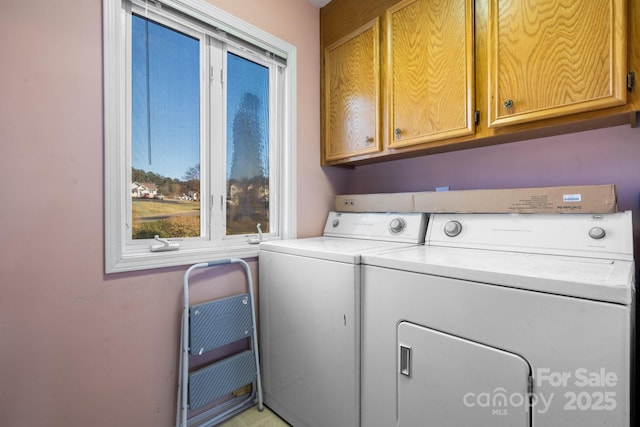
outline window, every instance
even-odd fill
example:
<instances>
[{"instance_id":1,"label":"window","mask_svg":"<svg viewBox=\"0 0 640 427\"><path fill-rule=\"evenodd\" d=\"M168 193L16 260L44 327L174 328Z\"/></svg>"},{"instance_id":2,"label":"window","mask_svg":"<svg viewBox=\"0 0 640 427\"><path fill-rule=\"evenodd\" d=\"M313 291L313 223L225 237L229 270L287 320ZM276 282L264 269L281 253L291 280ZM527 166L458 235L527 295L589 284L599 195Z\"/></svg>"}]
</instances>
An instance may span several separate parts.
<instances>
[{"instance_id":1,"label":"window","mask_svg":"<svg viewBox=\"0 0 640 427\"><path fill-rule=\"evenodd\" d=\"M245 23L199 0L104 0L105 191L105 269L107 273L187 264L225 258L248 257L257 255L256 239L295 238L295 47Z\"/></svg>"}]
</instances>

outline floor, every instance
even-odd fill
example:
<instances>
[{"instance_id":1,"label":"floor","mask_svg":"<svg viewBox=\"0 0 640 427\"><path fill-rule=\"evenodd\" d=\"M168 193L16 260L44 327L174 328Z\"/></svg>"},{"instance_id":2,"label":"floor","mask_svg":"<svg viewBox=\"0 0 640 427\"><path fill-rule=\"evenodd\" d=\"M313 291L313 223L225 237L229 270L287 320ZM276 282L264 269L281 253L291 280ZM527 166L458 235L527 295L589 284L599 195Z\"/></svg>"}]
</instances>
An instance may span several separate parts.
<instances>
[{"instance_id":1,"label":"floor","mask_svg":"<svg viewBox=\"0 0 640 427\"><path fill-rule=\"evenodd\" d=\"M219 427L289 427L289 425L265 406L262 413L258 411L257 404L225 422L219 425Z\"/></svg>"}]
</instances>

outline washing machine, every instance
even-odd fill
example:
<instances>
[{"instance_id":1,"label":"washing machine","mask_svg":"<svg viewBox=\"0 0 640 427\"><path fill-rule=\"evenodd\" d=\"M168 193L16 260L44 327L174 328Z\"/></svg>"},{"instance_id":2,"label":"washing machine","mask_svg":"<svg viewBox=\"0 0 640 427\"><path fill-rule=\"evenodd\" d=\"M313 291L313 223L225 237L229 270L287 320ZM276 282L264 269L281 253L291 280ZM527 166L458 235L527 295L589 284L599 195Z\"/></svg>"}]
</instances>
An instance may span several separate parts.
<instances>
[{"instance_id":1,"label":"washing machine","mask_svg":"<svg viewBox=\"0 0 640 427\"><path fill-rule=\"evenodd\" d=\"M630 426L635 298L631 212L602 215L572 214L545 215L491 214L437 214L430 217L425 245L362 256L362 427L470 426L549 427Z\"/></svg>"},{"instance_id":2,"label":"washing machine","mask_svg":"<svg viewBox=\"0 0 640 427\"><path fill-rule=\"evenodd\" d=\"M259 331L264 403L294 427L351 427L360 425L360 261L363 253L414 246L425 242L427 215L419 213L348 213L330 212L325 225L323 236L293 240L261 242L259 252Z\"/></svg>"}]
</instances>

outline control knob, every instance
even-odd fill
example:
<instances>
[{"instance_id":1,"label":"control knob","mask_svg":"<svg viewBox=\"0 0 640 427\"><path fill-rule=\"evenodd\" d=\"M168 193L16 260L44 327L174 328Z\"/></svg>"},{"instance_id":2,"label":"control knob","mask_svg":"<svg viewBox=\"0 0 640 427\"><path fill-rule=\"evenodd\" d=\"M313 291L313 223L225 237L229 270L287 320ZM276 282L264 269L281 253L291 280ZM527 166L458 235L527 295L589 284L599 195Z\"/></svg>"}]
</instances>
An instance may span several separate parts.
<instances>
[{"instance_id":1,"label":"control knob","mask_svg":"<svg viewBox=\"0 0 640 427\"><path fill-rule=\"evenodd\" d=\"M593 238L594 239L600 239L604 238L606 234L605 230L601 227L594 227L590 229L588 233L589 237Z\"/></svg>"},{"instance_id":2,"label":"control knob","mask_svg":"<svg viewBox=\"0 0 640 427\"><path fill-rule=\"evenodd\" d=\"M447 236L452 237L454 237L460 234L462 230L462 226L460 222L456 220L451 220L444 224L444 232Z\"/></svg>"},{"instance_id":3,"label":"control knob","mask_svg":"<svg viewBox=\"0 0 640 427\"><path fill-rule=\"evenodd\" d=\"M396 234L400 233L405 229L406 225L406 223L404 219L400 218L394 218L389 224L389 229L392 234Z\"/></svg>"}]
</instances>

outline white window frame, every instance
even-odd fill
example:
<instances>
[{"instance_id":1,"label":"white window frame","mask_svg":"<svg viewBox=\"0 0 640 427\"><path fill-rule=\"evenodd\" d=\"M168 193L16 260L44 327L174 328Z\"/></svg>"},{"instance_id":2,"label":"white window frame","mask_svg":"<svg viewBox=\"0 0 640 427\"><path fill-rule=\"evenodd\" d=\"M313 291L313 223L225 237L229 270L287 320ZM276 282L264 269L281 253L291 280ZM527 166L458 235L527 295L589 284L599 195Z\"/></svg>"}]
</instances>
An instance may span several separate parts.
<instances>
[{"instance_id":1,"label":"white window frame","mask_svg":"<svg viewBox=\"0 0 640 427\"><path fill-rule=\"evenodd\" d=\"M127 28L130 23L130 15L123 6L123 0L103 0L104 118L105 264L105 273L112 273L176 266L229 258L247 258L257 256L258 245L249 243L247 236L230 236L221 240L214 240L206 238L182 244L179 250L166 252L150 252L150 240L130 241L127 228L130 218L131 203L130 188L131 167L130 150L127 140L129 130L130 102L127 98L128 73L125 67L130 66L128 57ZM284 84L284 99L277 105L282 123L282 135L270 136L270 175L274 174L277 187L272 190L276 196L269 201L277 204L275 218L270 218L274 223L277 233L268 234L267 239L296 238L296 87L297 75L296 70L297 56L296 47L265 32L201 0L151 0L153 5L162 4L188 15L227 34L237 37L287 60L287 66L282 69L282 76L278 80ZM212 160L209 150L220 149L215 147L202 147L201 158ZM202 207L212 208L217 202L210 195ZM201 178L206 189L216 179Z\"/></svg>"}]
</instances>

